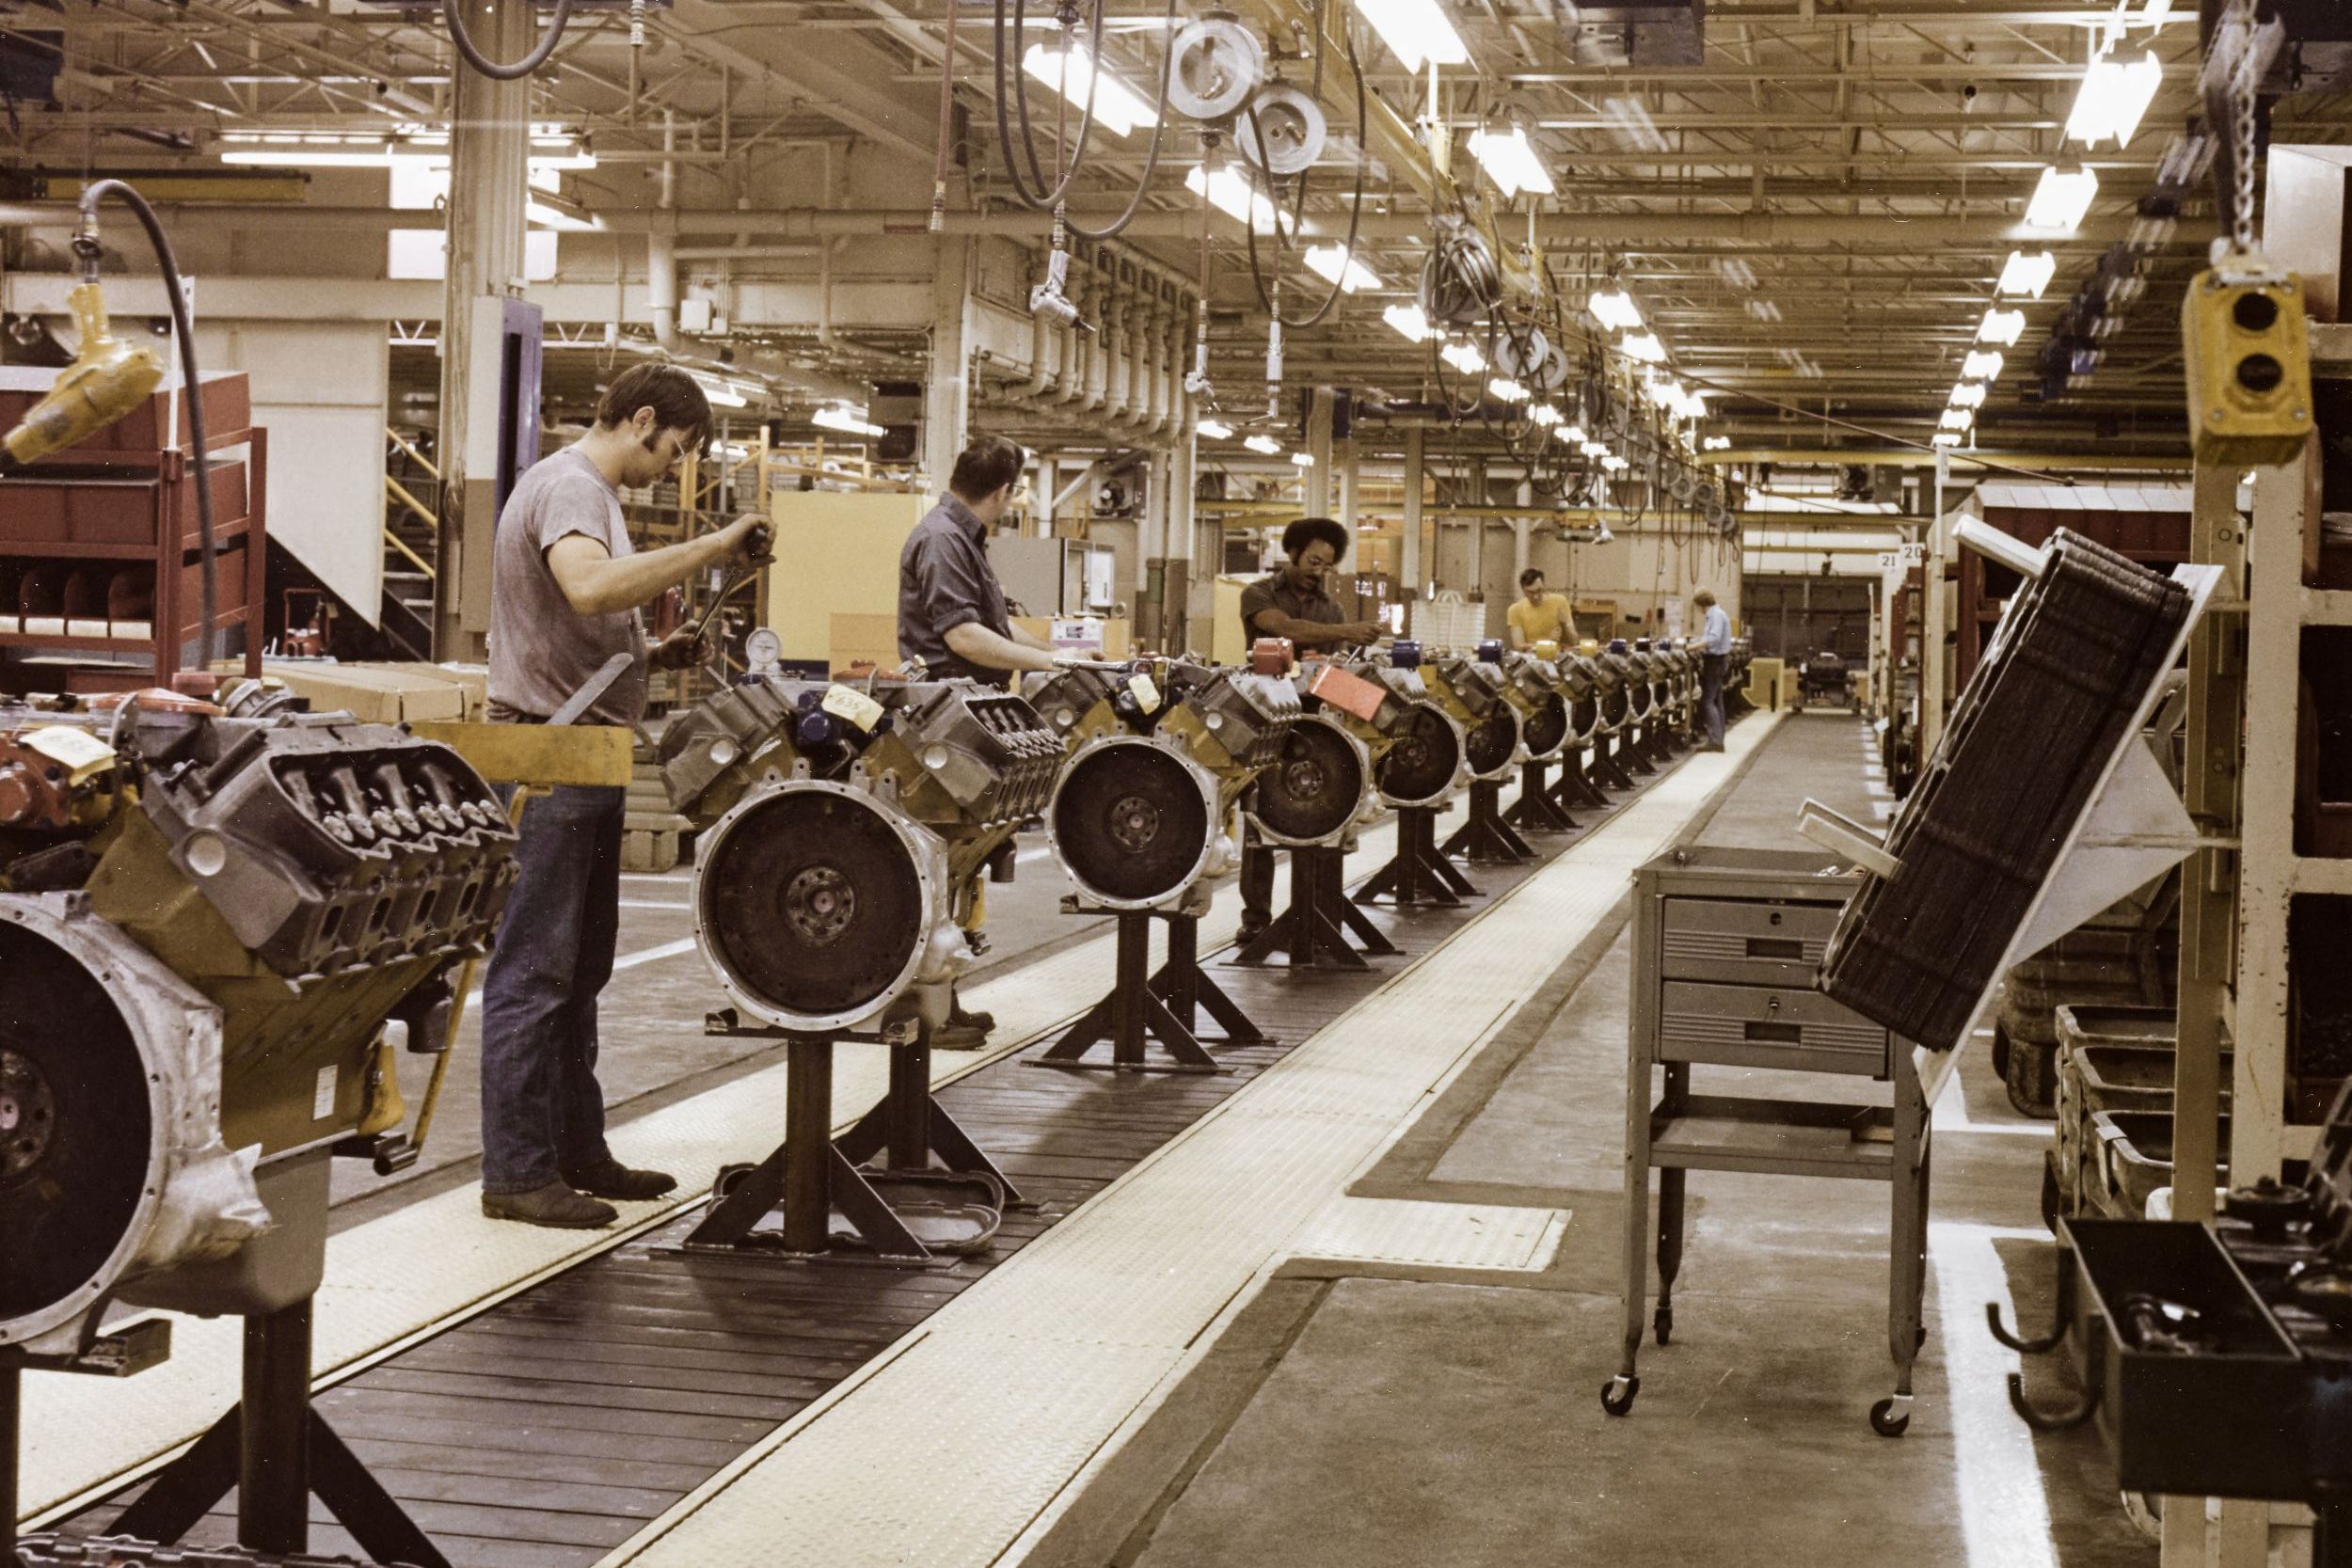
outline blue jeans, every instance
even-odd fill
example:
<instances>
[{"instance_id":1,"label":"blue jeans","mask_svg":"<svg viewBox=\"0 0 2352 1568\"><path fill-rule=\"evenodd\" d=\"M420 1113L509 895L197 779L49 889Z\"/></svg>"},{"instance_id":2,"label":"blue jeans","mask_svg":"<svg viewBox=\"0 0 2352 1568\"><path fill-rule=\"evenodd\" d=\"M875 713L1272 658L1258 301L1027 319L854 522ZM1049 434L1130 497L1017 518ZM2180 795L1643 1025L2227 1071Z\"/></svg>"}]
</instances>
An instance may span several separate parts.
<instances>
[{"instance_id":1,"label":"blue jeans","mask_svg":"<svg viewBox=\"0 0 2352 1568\"><path fill-rule=\"evenodd\" d=\"M596 1077L598 994L612 975L617 934L620 863L627 791L620 787L564 786L532 797L524 811L516 857L519 873L502 915L484 986L481 1076L484 1192L514 1195L538 1188L608 1159L602 1095Z\"/></svg>"},{"instance_id":2,"label":"blue jeans","mask_svg":"<svg viewBox=\"0 0 2352 1568\"><path fill-rule=\"evenodd\" d=\"M1724 742L1726 722L1723 696L1728 667L1728 655L1708 654L1703 656L1699 712L1701 725L1709 742L1720 747Z\"/></svg>"}]
</instances>

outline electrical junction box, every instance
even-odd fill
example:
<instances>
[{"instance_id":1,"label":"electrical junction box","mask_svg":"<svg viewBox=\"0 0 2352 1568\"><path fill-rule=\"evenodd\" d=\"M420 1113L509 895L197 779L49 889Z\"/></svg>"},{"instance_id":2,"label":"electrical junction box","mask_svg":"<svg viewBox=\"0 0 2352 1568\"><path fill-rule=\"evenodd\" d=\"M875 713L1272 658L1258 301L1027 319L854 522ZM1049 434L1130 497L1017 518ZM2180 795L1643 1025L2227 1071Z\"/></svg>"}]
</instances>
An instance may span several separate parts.
<instances>
[{"instance_id":1,"label":"electrical junction box","mask_svg":"<svg viewBox=\"0 0 2352 1568\"><path fill-rule=\"evenodd\" d=\"M2182 315L2188 411L2196 454L2201 461L2250 465L2282 465L2301 452L2312 425L2308 331L2303 291L2297 276L2275 267L2258 253L2239 252L2194 278L2183 301Z\"/></svg>"}]
</instances>

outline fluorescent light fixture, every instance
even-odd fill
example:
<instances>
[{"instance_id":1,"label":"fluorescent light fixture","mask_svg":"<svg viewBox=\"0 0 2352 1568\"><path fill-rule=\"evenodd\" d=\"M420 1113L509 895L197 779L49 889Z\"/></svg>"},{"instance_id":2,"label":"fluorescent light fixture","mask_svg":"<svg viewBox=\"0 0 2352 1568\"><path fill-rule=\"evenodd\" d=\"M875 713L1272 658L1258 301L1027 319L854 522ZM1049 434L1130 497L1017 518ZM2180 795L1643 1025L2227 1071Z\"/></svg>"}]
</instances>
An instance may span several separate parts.
<instances>
[{"instance_id":1,"label":"fluorescent light fixture","mask_svg":"<svg viewBox=\"0 0 2352 1568\"><path fill-rule=\"evenodd\" d=\"M1285 232L1293 227L1290 214L1279 209L1256 188L1235 165L1229 164L1218 170L1213 181L1200 166L1195 166L1186 176L1186 186L1197 194L1205 194L1212 203L1236 220L1270 230L1278 222Z\"/></svg>"},{"instance_id":2,"label":"fluorescent light fixture","mask_svg":"<svg viewBox=\"0 0 2352 1568\"><path fill-rule=\"evenodd\" d=\"M1311 247L1303 255L1308 267L1326 279L1339 284L1343 293L1351 293L1380 286L1381 279L1342 245L1335 244Z\"/></svg>"},{"instance_id":3,"label":"fluorescent light fixture","mask_svg":"<svg viewBox=\"0 0 2352 1568\"><path fill-rule=\"evenodd\" d=\"M1244 443L1248 449L1266 455L1279 455L1283 450L1279 442L1270 436L1261 434L1247 437Z\"/></svg>"},{"instance_id":4,"label":"fluorescent light fixture","mask_svg":"<svg viewBox=\"0 0 2352 1568\"><path fill-rule=\"evenodd\" d=\"M1450 344L1440 350L1440 357L1465 374L1480 374L1488 368L1481 352L1473 345L1466 342Z\"/></svg>"},{"instance_id":5,"label":"fluorescent light fixture","mask_svg":"<svg viewBox=\"0 0 2352 1568\"><path fill-rule=\"evenodd\" d=\"M1565 442L1581 447L1591 440L1588 435L1579 423L1570 422L1561 426L1554 432L1555 437Z\"/></svg>"},{"instance_id":6,"label":"fluorescent light fixture","mask_svg":"<svg viewBox=\"0 0 2352 1568\"><path fill-rule=\"evenodd\" d=\"M2056 270L2055 256L2047 251L2029 256L2021 251L2012 251L2007 261L1996 284L1996 293L2003 297L2041 298Z\"/></svg>"},{"instance_id":7,"label":"fluorescent light fixture","mask_svg":"<svg viewBox=\"0 0 2352 1568\"><path fill-rule=\"evenodd\" d=\"M1996 308L1988 309L1981 320L1977 336L1979 341L2013 346L2021 337L2026 322L2023 310L2002 310Z\"/></svg>"},{"instance_id":8,"label":"fluorescent light fixture","mask_svg":"<svg viewBox=\"0 0 2352 1568\"><path fill-rule=\"evenodd\" d=\"M1958 433L1940 431L1931 436L1932 445L1939 448L1958 448L1962 443L1962 437Z\"/></svg>"},{"instance_id":9,"label":"fluorescent light fixture","mask_svg":"<svg viewBox=\"0 0 2352 1568\"><path fill-rule=\"evenodd\" d=\"M1358 0L1357 9L1407 71L1419 72L1425 62L1442 65L1462 65L1469 61L1467 47L1437 0Z\"/></svg>"},{"instance_id":10,"label":"fluorescent light fixture","mask_svg":"<svg viewBox=\"0 0 2352 1568\"><path fill-rule=\"evenodd\" d=\"M1753 298L1745 302L1746 312L1752 319L1760 323L1776 324L1783 320L1783 311L1772 299Z\"/></svg>"},{"instance_id":11,"label":"fluorescent light fixture","mask_svg":"<svg viewBox=\"0 0 2352 1568\"><path fill-rule=\"evenodd\" d=\"M1941 429L1958 432L1967 431L1973 426L1976 417L1971 409L1957 407L1947 407L1942 415L1938 424Z\"/></svg>"},{"instance_id":12,"label":"fluorescent light fixture","mask_svg":"<svg viewBox=\"0 0 2352 1568\"><path fill-rule=\"evenodd\" d=\"M1662 407L1671 405L1681 400L1683 389L1679 382L1672 378L1662 378L1649 383L1645 388L1646 394L1654 404Z\"/></svg>"},{"instance_id":13,"label":"fluorescent light fixture","mask_svg":"<svg viewBox=\"0 0 2352 1568\"><path fill-rule=\"evenodd\" d=\"M1966 378L1980 379L1989 382L1998 378L2004 365L2004 357L1997 350L1969 351L1964 359L1961 374Z\"/></svg>"},{"instance_id":14,"label":"fluorescent light fixture","mask_svg":"<svg viewBox=\"0 0 2352 1568\"><path fill-rule=\"evenodd\" d=\"M1593 294L1586 304L1590 312L1605 325L1616 330L1636 331L1642 327L1643 320L1636 303L1627 291L1621 289Z\"/></svg>"},{"instance_id":15,"label":"fluorescent light fixture","mask_svg":"<svg viewBox=\"0 0 2352 1568\"><path fill-rule=\"evenodd\" d=\"M1094 121L1124 137L1139 127L1154 124L1157 118L1151 105L1107 69L1097 71L1085 49L1074 44L1067 49L1035 43L1025 51L1023 63L1026 73L1057 90L1074 106L1084 107L1091 86Z\"/></svg>"},{"instance_id":16,"label":"fluorescent light fixture","mask_svg":"<svg viewBox=\"0 0 2352 1568\"><path fill-rule=\"evenodd\" d=\"M812 417L813 422L818 426L852 434L878 436L884 434L883 427L869 421L865 410L833 406L819 408Z\"/></svg>"},{"instance_id":17,"label":"fluorescent light fixture","mask_svg":"<svg viewBox=\"0 0 2352 1568\"><path fill-rule=\"evenodd\" d=\"M1952 406L1970 408L1981 407L1986 401L1987 389L1983 383L1963 381L1953 388L1949 401Z\"/></svg>"},{"instance_id":18,"label":"fluorescent light fixture","mask_svg":"<svg viewBox=\"0 0 2352 1568\"><path fill-rule=\"evenodd\" d=\"M1290 453L1290 460L1292 464L1302 468L1311 468L1315 465L1315 460L1311 454L1301 451Z\"/></svg>"},{"instance_id":19,"label":"fluorescent light fixture","mask_svg":"<svg viewBox=\"0 0 2352 1568\"><path fill-rule=\"evenodd\" d=\"M1412 342L1422 342L1437 335L1430 326L1424 314L1417 304L1399 303L1389 306L1383 310L1383 320L1393 329Z\"/></svg>"},{"instance_id":20,"label":"fluorescent light fixture","mask_svg":"<svg viewBox=\"0 0 2352 1568\"><path fill-rule=\"evenodd\" d=\"M2066 138L2090 147L2112 135L2119 149L2129 142L2162 82L2163 67L2153 53L2143 54L2139 60L2126 63L2108 55L2090 62L2065 128Z\"/></svg>"},{"instance_id":21,"label":"fluorescent light fixture","mask_svg":"<svg viewBox=\"0 0 2352 1568\"><path fill-rule=\"evenodd\" d=\"M1610 455L1609 450L1602 442L1587 439L1581 443L1580 450L1582 454L1589 457L1603 458Z\"/></svg>"},{"instance_id":22,"label":"fluorescent light fixture","mask_svg":"<svg viewBox=\"0 0 2352 1568\"><path fill-rule=\"evenodd\" d=\"M1232 428L1221 421L1211 419L1204 419L1198 421L1196 431L1199 436L1213 439L1228 439L1233 435Z\"/></svg>"},{"instance_id":23,"label":"fluorescent light fixture","mask_svg":"<svg viewBox=\"0 0 2352 1568\"><path fill-rule=\"evenodd\" d=\"M1492 396L1513 403L1528 401L1530 395L1528 389L1518 381L1505 377L1498 377L1488 381L1487 389Z\"/></svg>"},{"instance_id":24,"label":"fluorescent light fixture","mask_svg":"<svg viewBox=\"0 0 2352 1568\"><path fill-rule=\"evenodd\" d=\"M1613 473L1625 470L1630 466L1629 460L1613 452L1603 454L1600 461L1604 470Z\"/></svg>"},{"instance_id":25,"label":"fluorescent light fixture","mask_svg":"<svg viewBox=\"0 0 2352 1568\"><path fill-rule=\"evenodd\" d=\"M1711 451L1728 450L1733 443L1728 436L1711 436L1705 438L1702 444L1703 450Z\"/></svg>"},{"instance_id":26,"label":"fluorescent light fixture","mask_svg":"<svg viewBox=\"0 0 2352 1568\"><path fill-rule=\"evenodd\" d=\"M1669 410L1677 420L1696 420L1706 417L1705 392L1677 388L1677 396L1668 404Z\"/></svg>"},{"instance_id":27,"label":"fluorescent light fixture","mask_svg":"<svg viewBox=\"0 0 2352 1568\"><path fill-rule=\"evenodd\" d=\"M1530 409L1529 418L1534 423L1540 426L1558 426L1562 421L1562 416L1557 408L1549 403L1538 403Z\"/></svg>"},{"instance_id":28,"label":"fluorescent light fixture","mask_svg":"<svg viewBox=\"0 0 2352 1568\"><path fill-rule=\"evenodd\" d=\"M1629 357L1644 363L1663 363L1666 358L1666 352L1658 338L1652 332L1628 337L1620 346L1622 350Z\"/></svg>"},{"instance_id":29,"label":"fluorescent light fixture","mask_svg":"<svg viewBox=\"0 0 2352 1568\"><path fill-rule=\"evenodd\" d=\"M1556 189L1541 157L1528 140L1523 127L1513 126L1503 133L1479 129L1469 136L1470 150L1507 198L1524 190L1538 194L1550 194Z\"/></svg>"},{"instance_id":30,"label":"fluorescent light fixture","mask_svg":"<svg viewBox=\"0 0 2352 1568\"><path fill-rule=\"evenodd\" d=\"M2071 234L2079 225L2098 189L2097 174L2087 167L2065 172L2053 166L2044 167L2023 221L2026 228Z\"/></svg>"}]
</instances>

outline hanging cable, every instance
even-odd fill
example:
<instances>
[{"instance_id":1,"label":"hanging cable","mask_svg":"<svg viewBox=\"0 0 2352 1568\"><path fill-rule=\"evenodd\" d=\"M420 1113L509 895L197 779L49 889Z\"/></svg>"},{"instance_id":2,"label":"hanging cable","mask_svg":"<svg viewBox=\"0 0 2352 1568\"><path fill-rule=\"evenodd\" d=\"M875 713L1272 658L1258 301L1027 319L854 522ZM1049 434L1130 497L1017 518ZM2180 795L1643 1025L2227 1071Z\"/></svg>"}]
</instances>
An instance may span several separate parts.
<instances>
[{"instance_id":1,"label":"hanging cable","mask_svg":"<svg viewBox=\"0 0 2352 1568\"><path fill-rule=\"evenodd\" d=\"M494 62L482 54L468 31L461 10L461 0L442 0L442 10L453 46L466 63L480 74L500 81L516 81L531 74L547 62L564 33L574 0L557 0L553 13L533 50L514 63ZM632 48L639 47L642 37L642 12L632 7ZM528 4L528 0L502 0L508 4Z\"/></svg>"},{"instance_id":2,"label":"hanging cable","mask_svg":"<svg viewBox=\"0 0 2352 1568\"><path fill-rule=\"evenodd\" d=\"M1168 89L1173 69L1176 0L1168 0L1161 30L1166 40L1154 107L1154 121L1144 166L1122 211L1106 225L1095 229L1067 217L1067 195L1082 166L1094 119L1095 100L1102 71L1103 0L1094 0L1088 54L1088 84L1075 141L1053 182L1046 181L1034 141L1025 66L1012 65L1009 95L1018 116L1021 138L1016 145L1008 110L1008 61L1020 51L1025 24L1025 0L1013 0L1012 50L1006 48L1005 0L998 0L995 8L995 48L996 116L1004 163L1017 198L1033 210L1053 211L1071 232L1097 242L1113 237L1131 225L1148 193L1162 152L1168 118ZM1066 40L1061 60L1062 82L1067 85L1071 46Z\"/></svg>"},{"instance_id":3,"label":"hanging cable","mask_svg":"<svg viewBox=\"0 0 2352 1568\"><path fill-rule=\"evenodd\" d=\"M939 101L939 120L934 169L934 187L929 229L933 235L944 232L953 119L956 33L959 6L951 0L946 17ZM633 8L642 7L644 0L632 0Z\"/></svg>"},{"instance_id":4,"label":"hanging cable","mask_svg":"<svg viewBox=\"0 0 2352 1568\"><path fill-rule=\"evenodd\" d=\"M1368 111L1367 93L1352 29L1343 21L1341 30L1356 88L1358 115L1358 152L1349 225L1337 274L1320 306L1303 320L1281 322L1293 331L1313 327L1327 318L1344 291L1345 271L1355 259L1363 206L1368 162ZM1245 222L1251 276L1262 304L1280 321L1276 293L1269 291L1259 255L1254 210ZM1272 182L1270 151L1265 141L1263 117L1254 114L1248 117L1257 154L1257 166ZM1289 245L1279 218L1280 202L1269 195L1268 206L1274 212L1278 261L1288 255ZM1307 171L1300 171L1297 199L1302 210Z\"/></svg>"},{"instance_id":5,"label":"hanging cable","mask_svg":"<svg viewBox=\"0 0 2352 1568\"><path fill-rule=\"evenodd\" d=\"M174 251L154 210L134 187L119 180L107 179L91 183L80 196L78 230L72 244L86 282L97 283L100 255L98 207L110 197L131 209L145 230L161 271L181 359L192 446L199 520L200 620L197 641L197 669L209 672L213 661L217 606L215 516L210 474L211 467L198 356L185 293ZM246 636L249 640L258 635L260 606L248 606ZM176 639L178 627L167 631Z\"/></svg>"}]
</instances>

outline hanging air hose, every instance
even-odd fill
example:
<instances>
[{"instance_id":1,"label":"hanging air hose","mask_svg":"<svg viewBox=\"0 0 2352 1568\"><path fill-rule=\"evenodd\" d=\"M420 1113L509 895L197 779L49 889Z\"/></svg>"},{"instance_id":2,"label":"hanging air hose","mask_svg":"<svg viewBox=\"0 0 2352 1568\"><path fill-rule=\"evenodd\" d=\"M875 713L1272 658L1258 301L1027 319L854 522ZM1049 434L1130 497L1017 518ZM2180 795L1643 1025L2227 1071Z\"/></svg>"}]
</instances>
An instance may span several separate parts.
<instances>
[{"instance_id":1,"label":"hanging air hose","mask_svg":"<svg viewBox=\"0 0 2352 1568\"><path fill-rule=\"evenodd\" d=\"M1501 273L1489 248L1465 218L1442 221L1423 268L1419 302L1427 319L1437 325L1457 327L1473 324L1502 299Z\"/></svg>"},{"instance_id":2,"label":"hanging air hose","mask_svg":"<svg viewBox=\"0 0 2352 1568\"><path fill-rule=\"evenodd\" d=\"M481 53L469 33L461 12L461 0L442 0L442 8L452 42L466 63L480 74L500 81L516 81L529 75L546 63L560 41L569 20L573 0L557 0L552 16L535 47L519 60L506 64L492 61ZM643 28L642 5L632 4L632 48L642 45ZM509 4L528 4L528 0L504 0Z\"/></svg>"},{"instance_id":3,"label":"hanging air hose","mask_svg":"<svg viewBox=\"0 0 2352 1568\"><path fill-rule=\"evenodd\" d=\"M1094 122L1095 99L1101 72L1104 0L1094 0L1086 54L1089 75L1079 125L1066 161L1050 185L1043 173L1031 119L1026 71L1013 58L1020 53L1025 26L1026 0L1013 0L1011 35L1008 48L1005 0L996 0L994 18L996 119L1004 164L1017 198L1032 210L1055 212L1057 224L1082 237L1099 241L1116 236L1134 220L1149 189L1163 147L1168 119L1169 80L1172 72L1175 0L1168 0L1162 29L1167 40L1145 166L1123 210L1109 223L1098 229L1070 220L1066 211L1068 192L1084 164L1086 149ZM1071 28L1065 25L1061 74L1067 84ZM1021 139L1015 140L1009 107L1017 112ZM940 176L944 192L945 128ZM1073 8L1067 19L1076 21Z\"/></svg>"},{"instance_id":4,"label":"hanging air hose","mask_svg":"<svg viewBox=\"0 0 2352 1568\"><path fill-rule=\"evenodd\" d=\"M215 516L199 362L184 289L172 247L152 207L134 187L119 180L105 179L88 185L80 196L78 225L72 246L81 262L85 283L98 282L100 256L98 208L105 198L114 198L132 209L148 236L162 274L181 356L192 444L199 522L200 604L197 668L208 672L212 665L217 608ZM258 621L248 620L246 635L249 640L258 633ZM258 605L247 611L258 618Z\"/></svg>"},{"instance_id":5,"label":"hanging air hose","mask_svg":"<svg viewBox=\"0 0 2352 1568\"><path fill-rule=\"evenodd\" d=\"M1367 93L1352 30L1343 19L1341 29L1356 87L1358 117L1358 152L1350 220L1337 274L1320 306L1305 319L1291 321L1281 318L1279 303L1279 279L1270 291L1260 261L1254 212L1245 225L1250 271L1260 299L1279 327L1299 330L1317 325L1328 316L1343 293L1346 269L1355 258L1364 200L1365 179L1369 161ZM1256 166L1271 179L1272 158L1266 143L1262 115L1248 116L1256 152ZM1268 201L1278 214L1274 224L1279 258L1287 256L1289 245L1279 219L1279 202ZM1303 212L1307 172L1300 170L1295 209ZM1319 97L1320 67L1318 62L1316 88Z\"/></svg>"}]
</instances>

